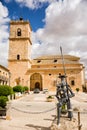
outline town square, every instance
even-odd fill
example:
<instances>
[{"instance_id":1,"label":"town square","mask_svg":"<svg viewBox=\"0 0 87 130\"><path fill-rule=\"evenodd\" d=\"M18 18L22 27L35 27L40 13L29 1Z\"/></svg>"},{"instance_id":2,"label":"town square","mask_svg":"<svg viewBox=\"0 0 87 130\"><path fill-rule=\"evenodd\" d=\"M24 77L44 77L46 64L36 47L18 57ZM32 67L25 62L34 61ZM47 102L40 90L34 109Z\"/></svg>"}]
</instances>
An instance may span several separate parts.
<instances>
[{"instance_id":1,"label":"town square","mask_svg":"<svg viewBox=\"0 0 87 130\"><path fill-rule=\"evenodd\" d=\"M0 0L0 7L1 10L0 15L0 130L63 130L87 130L87 50L87 30L86 26L87 20L86 8L87 2L86 0L48 0L36 0L26 1L20 0Z\"/></svg>"}]
</instances>

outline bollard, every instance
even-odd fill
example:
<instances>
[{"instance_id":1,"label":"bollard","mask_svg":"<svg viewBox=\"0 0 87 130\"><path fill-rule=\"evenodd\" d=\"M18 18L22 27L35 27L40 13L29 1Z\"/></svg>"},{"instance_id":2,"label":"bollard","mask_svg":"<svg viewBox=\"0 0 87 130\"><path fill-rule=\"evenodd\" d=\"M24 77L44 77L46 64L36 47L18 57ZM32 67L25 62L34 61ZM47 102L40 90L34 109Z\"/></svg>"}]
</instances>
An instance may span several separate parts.
<instances>
[{"instance_id":1,"label":"bollard","mask_svg":"<svg viewBox=\"0 0 87 130\"><path fill-rule=\"evenodd\" d=\"M80 123L80 112L78 110L78 130L81 130L82 125Z\"/></svg>"}]
</instances>

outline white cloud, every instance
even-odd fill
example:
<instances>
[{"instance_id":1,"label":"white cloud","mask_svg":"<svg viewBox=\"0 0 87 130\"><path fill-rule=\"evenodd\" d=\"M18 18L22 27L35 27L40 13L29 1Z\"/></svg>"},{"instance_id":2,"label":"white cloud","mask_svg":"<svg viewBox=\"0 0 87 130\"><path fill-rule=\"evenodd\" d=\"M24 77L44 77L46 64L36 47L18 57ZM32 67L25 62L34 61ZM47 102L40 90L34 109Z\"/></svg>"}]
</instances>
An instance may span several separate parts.
<instances>
[{"instance_id":1,"label":"white cloud","mask_svg":"<svg viewBox=\"0 0 87 130\"><path fill-rule=\"evenodd\" d=\"M86 42L87 28L86 24L87 22L87 16L86 12L87 12L86 6L87 2L85 5L81 0L77 0L78 2L75 2L76 0L70 1L65 0L64 3L58 2L51 3L46 10L46 14L45 21L46 23L45 28L38 29L36 33L36 35L37 39L41 40L43 44L44 42L51 43L49 45L59 44L65 45L65 43L67 48L68 46L71 50L76 48L76 46L80 47L81 46L80 42L84 41L86 46ZM69 49L68 53L70 51ZM56 47L55 48L56 50ZM77 49L78 51L78 48Z\"/></svg>"},{"instance_id":2,"label":"white cloud","mask_svg":"<svg viewBox=\"0 0 87 130\"><path fill-rule=\"evenodd\" d=\"M0 64L7 66L7 62L8 54L7 56L8 52L8 38L9 34L8 29L8 24L7 24L10 20L8 17L8 10L5 6L4 7L0 1Z\"/></svg>"},{"instance_id":3,"label":"white cloud","mask_svg":"<svg viewBox=\"0 0 87 130\"><path fill-rule=\"evenodd\" d=\"M24 6L28 7L32 9L36 9L42 6L44 3L48 2L49 4L45 11L45 19L44 17L45 24L44 28L39 28L36 32L32 32L32 38L33 42L32 49L32 57L35 57L43 55L52 54L60 54L60 49L59 51L60 46L62 46L64 55L65 54L69 54L81 57L81 61L85 64L86 67L87 63L87 24L87 1L85 0L64 0L62 3L62 0L53 0L14 0L17 2L22 6ZM0 2L0 11L1 9L0 16L0 25L2 25L2 28L0 28L0 58L3 57L2 59L3 59L8 56L6 56L5 47L9 46L8 45L8 40L7 42L3 44L3 40L4 42L8 37L8 32L7 30L8 28L6 24L9 20L8 15L8 11L6 7L4 7ZM4 53L5 51L4 56L1 50L2 49ZM5 36L5 40L4 38Z\"/></svg>"},{"instance_id":4,"label":"white cloud","mask_svg":"<svg viewBox=\"0 0 87 130\"><path fill-rule=\"evenodd\" d=\"M57 1L58 0L14 0L19 3L20 3L21 6L25 6L32 9L36 9L41 7L44 3L49 3Z\"/></svg>"},{"instance_id":5,"label":"white cloud","mask_svg":"<svg viewBox=\"0 0 87 130\"><path fill-rule=\"evenodd\" d=\"M38 45L36 49L37 49L35 53L35 51L32 51L32 53L33 57L47 54L60 54L60 49L59 51L60 46L62 46L64 54L69 54L81 57L81 60L87 68L87 1L85 0L64 0L63 4L61 1L59 2L56 1L51 3L50 4L46 10L46 15L44 20L45 22L45 27L43 28L38 29L36 33L34 35L36 38L36 44L34 42L33 47L33 48L36 46L37 42L43 43ZM39 53L36 53L37 52Z\"/></svg>"}]
</instances>

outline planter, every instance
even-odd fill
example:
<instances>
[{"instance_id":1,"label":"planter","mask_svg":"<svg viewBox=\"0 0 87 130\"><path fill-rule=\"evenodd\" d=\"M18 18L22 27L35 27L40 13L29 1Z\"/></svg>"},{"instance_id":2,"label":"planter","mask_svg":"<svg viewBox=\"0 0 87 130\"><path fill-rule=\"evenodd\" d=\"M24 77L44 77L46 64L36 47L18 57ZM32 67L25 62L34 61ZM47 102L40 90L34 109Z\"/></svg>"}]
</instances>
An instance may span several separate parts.
<instances>
[{"instance_id":1,"label":"planter","mask_svg":"<svg viewBox=\"0 0 87 130\"><path fill-rule=\"evenodd\" d=\"M0 108L0 116L6 116L6 108Z\"/></svg>"}]
</instances>

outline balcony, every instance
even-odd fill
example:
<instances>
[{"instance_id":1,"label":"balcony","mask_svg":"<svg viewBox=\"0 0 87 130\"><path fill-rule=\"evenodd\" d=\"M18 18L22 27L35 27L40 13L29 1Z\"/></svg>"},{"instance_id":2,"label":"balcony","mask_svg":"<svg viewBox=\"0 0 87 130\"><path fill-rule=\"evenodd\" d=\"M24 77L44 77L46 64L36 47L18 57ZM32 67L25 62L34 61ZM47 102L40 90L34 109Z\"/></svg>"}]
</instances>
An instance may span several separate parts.
<instances>
[{"instance_id":1,"label":"balcony","mask_svg":"<svg viewBox=\"0 0 87 130\"><path fill-rule=\"evenodd\" d=\"M4 76L1 76L0 74L0 80L3 81L8 81L8 78Z\"/></svg>"}]
</instances>

